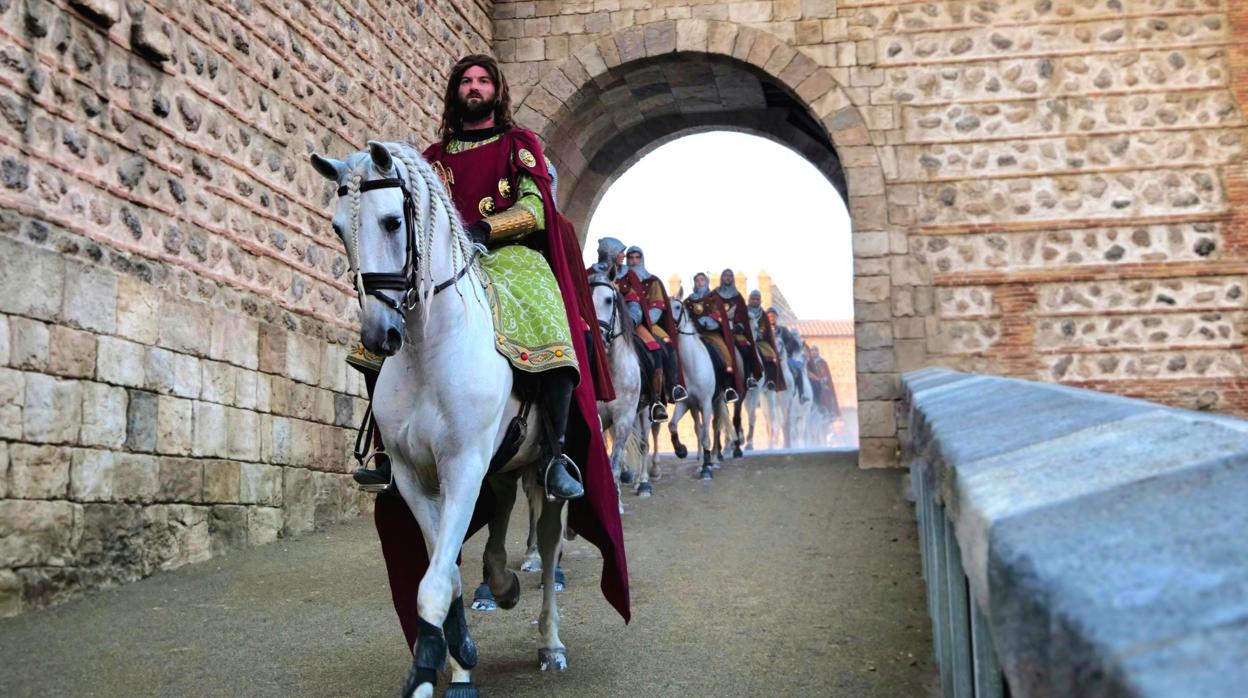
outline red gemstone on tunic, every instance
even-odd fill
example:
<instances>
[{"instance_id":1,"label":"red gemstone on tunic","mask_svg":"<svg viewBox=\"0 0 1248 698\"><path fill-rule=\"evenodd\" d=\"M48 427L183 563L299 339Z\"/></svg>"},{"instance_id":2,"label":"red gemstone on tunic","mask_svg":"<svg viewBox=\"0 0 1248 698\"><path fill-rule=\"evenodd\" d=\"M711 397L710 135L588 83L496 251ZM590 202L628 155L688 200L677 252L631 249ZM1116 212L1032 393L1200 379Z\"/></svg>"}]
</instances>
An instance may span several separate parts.
<instances>
[{"instance_id":1,"label":"red gemstone on tunic","mask_svg":"<svg viewBox=\"0 0 1248 698\"><path fill-rule=\"evenodd\" d=\"M529 357L530 356L526 353L521 353L520 357L522 361L527 361Z\"/></svg>"}]
</instances>

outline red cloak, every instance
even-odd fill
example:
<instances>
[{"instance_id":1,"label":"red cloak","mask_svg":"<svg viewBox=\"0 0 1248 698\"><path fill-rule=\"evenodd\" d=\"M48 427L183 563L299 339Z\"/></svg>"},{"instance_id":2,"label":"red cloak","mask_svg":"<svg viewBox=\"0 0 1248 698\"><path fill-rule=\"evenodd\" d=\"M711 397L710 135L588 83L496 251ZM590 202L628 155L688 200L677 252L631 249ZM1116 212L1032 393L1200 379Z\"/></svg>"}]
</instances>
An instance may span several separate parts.
<instances>
[{"instance_id":1,"label":"red cloak","mask_svg":"<svg viewBox=\"0 0 1248 698\"><path fill-rule=\"evenodd\" d=\"M568 503L568 526L597 547L604 558L599 586L607 600L628 623L631 616L627 566L617 494L597 415L597 400L615 399L601 336L597 331L587 332L595 347L593 365L585 343L586 329L598 327L586 278L581 272L582 252L572 224L557 210L541 145L533 133L517 128L503 133L497 142L449 156L443 143L432 144L422 155L431 163L440 162L451 174L451 194L467 226L483 217L484 197L490 197L499 212L512 204L519 173L527 173L538 186L544 204L545 230L531 234L522 242L544 253L561 290L582 379L574 392L565 438L565 451L580 467L586 496ZM417 639L417 589L429 562L418 524L401 498L385 496L377 498L375 521L388 571L393 601L410 648ZM469 538L492 518L495 502L492 490L483 484L467 534Z\"/></svg>"}]
</instances>

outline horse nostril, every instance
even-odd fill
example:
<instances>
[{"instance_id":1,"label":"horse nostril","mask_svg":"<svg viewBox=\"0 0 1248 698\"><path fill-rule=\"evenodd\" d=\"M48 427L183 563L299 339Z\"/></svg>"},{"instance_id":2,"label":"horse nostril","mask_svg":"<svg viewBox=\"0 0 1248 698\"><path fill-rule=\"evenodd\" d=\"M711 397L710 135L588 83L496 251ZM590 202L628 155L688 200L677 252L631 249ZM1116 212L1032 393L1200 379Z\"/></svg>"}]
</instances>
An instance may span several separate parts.
<instances>
[{"instance_id":1,"label":"horse nostril","mask_svg":"<svg viewBox=\"0 0 1248 698\"><path fill-rule=\"evenodd\" d=\"M395 352L400 348L402 338L400 332L395 328L389 328L386 333L385 344L384 342L385 347L388 351Z\"/></svg>"}]
</instances>

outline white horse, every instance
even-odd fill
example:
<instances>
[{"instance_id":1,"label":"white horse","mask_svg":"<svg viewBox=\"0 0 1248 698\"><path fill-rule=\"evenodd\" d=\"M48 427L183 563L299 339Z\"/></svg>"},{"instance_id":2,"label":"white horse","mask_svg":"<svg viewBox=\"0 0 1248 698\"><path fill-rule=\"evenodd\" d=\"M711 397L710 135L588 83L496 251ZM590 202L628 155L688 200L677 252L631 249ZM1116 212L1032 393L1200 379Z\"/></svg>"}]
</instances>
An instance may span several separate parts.
<instances>
[{"instance_id":1,"label":"white horse","mask_svg":"<svg viewBox=\"0 0 1248 698\"><path fill-rule=\"evenodd\" d=\"M638 446L636 431L644 410L640 410L641 376L640 362L632 338L631 318L615 285L605 279L596 280L592 276L589 283L595 311L607 351L612 381L617 397L608 403L599 402L599 413L604 429L611 434L611 467L617 482L631 482L631 469L627 464L636 461ZM635 492L642 498L651 496L652 490L646 472L642 472ZM646 470L639 466L638 471Z\"/></svg>"},{"instance_id":2,"label":"white horse","mask_svg":"<svg viewBox=\"0 0 1248 698\"><path fill-rule=\"evenodd\" d=\"M438 176L409 144L370 142L368 151L349 155L344 162L313 155L315 169L340 187L332 224L345 244L361 304L361 340L370 351L390 356L379 373L372 410L392 462L394 483L421 528L430 561L416 596L421 631L402 696L429 698L448 653L453 693L457 698L477 696L469 675L477 660L476 647L468 632L457 560L490 461L522 403L513 394L513 373L508 361L494 349L494 328L477 254ZM537 429L530 428L515 456L488 482L498 496L495 517L490 523L484 563L491 591L513 607L520 588L516 574L506 569L505 534L519 475L536 480L542 455ZM566 669L566 649L561 640L553 577L563 538L562 502L531 494L528 504L538 510L544 589L539 626L539 666L544 670Z\"/></svg>"},{"instance_id":3,"label":"white horse","mask_svg":"<svg viewBox=\"0 0 1248 698\"><path fill-rule=\"evenodd\" d=\"M671 308L677 329L680 356L688 397L683 401L676 404L668 424L672 444L677 457L683 459L688 455L688 449L679 441L678 426L680 420L687 411L692 415L703 458L699 473L700 479L709 480L713 478L712 452L710 429L712 421L723 423L731 422L723 396L723 387L718 384L709 350L700 338L691 318L687 315L683 303L676 299L671 299Z\"/></svg>"},{"instance_id":4,"label":"white horse","mask_svg":"<svg viewBox=\"0 0 1248 698\"><path fill-rule=\"evenodd\" d=\"M791 369L788 364L788 355L782 343L778 343L777 371L787 389L777 390L765 385L747 394L748 426L745 450L752 450L755 430L757 409L761 404L768 431L768 440L771 448L788 447L789 433L787 427L787 421L791 405L796 398L797 391L794 385Z\"/></svg>"}]
</instances>

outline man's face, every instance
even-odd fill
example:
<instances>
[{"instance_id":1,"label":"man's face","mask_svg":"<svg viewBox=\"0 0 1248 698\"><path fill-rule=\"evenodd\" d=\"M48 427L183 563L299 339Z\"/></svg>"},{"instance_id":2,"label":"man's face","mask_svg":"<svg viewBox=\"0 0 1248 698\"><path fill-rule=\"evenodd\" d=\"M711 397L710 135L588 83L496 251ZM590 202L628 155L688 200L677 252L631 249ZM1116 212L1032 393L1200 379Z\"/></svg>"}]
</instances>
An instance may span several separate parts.
<instances>
[{"instance_id":1,"label":"man's face","mask_svg":"<svg viewBox=\"0 0 1248 698\"><path fill-rule=\"evenodd\" d=\"M458 96L463 116L465 121L477 121L486 117L492 112L495 106L496 92L497 88L489 73L483 66L472 66L466 70L458 85Z\"/></svg>"},{"instance_id":2,"label":"man's face","mask_svg":"<svg viewBox=\"0 0 1248 698\"><path fill-rule=\"evenodd\" d=\"M694 277L695 289L702 289L707 287L709 283L709 280L707 276L702 274L699 274Z\"/></svg>"},{"instance_id":3,"label":"man's face","mask_svg":"<svg viewBox=\"0 0 1248 698\"><path fill-rule=\"evenodd\" d=\"M636 266L640 265L642 261L642 257L641 253L637 252L632 252L627 255L627 262L629 266Z\"/></svg>"},{"instance_id":4,"label":"man's face","mask_svg":"<svg viewBox=\"0 0 1248 698\"><path fill-rule=\"evenodd\" d=\"M615 258L615 264L618 266L623 266L625 263L625 251L620 251Z\"/></svg>"},{"instance_id":5,"label":"man's face","mask_svg":"<svg viewBox=\"0 0 1248 698\"><path fill-rule=\"evenodd\" d=\"M748 305L753 308L757 308L761 306L761 296L755 294L751 294L748 301Z\"/></svg>"},{"instance_id":6,"label":"man's face","mask_svg":"<svg viewBox=\"0 0 1248 698\"><path fill-rule=\"evenodd\" d=\"M770 311L766 313L770 323L774 326L777 321L777 314Z\"/></svg>"},{"instance_id":7,"label":"man's face","mask_svg":"<svg viewBox=\"0 0 1248 698\"><path fill-rule=\"evenodd\" d=\"M733 272L729 270L725 270L721 275L721 285L728 286L734 285L735 278Z\"/></svg>"}]
</instances>

